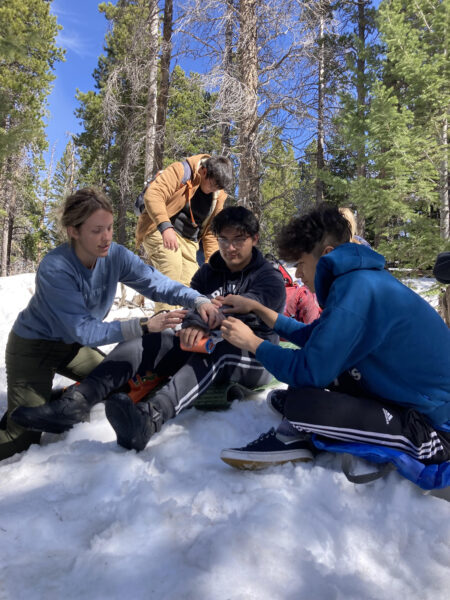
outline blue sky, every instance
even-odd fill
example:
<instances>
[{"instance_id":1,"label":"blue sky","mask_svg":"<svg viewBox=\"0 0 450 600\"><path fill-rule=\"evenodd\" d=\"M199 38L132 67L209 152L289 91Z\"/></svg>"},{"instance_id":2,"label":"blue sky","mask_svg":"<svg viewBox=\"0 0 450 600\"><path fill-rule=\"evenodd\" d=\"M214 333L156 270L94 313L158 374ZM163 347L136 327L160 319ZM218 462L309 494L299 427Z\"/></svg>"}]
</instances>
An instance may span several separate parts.
<instances>
[{"instance_id":1,"label":"blue sky","mask_svg":"<svg viewBox=\"0 0 450 600\"><path fill-rule=\"evenodd\" d=\"M77 88L85 92L94 88L94 82L92 74L98 62L98 56L102 53L104 38L108 24L103 14L99 13L98 8L99 0L54 0L50 11L57 16L58 23L63 27L58 36L57 44L66 50L66 61L57 63L55 70L56 79L53 83L53 89L48 98L48 125L46 131L49 143L49 149L45 156L48 163L53 146L55 150L55 165L61 156L68 141L68 133L75 133L80 131L80 126L74 114L74 110L78 105L75 96Z\"/></svg>"},{"instance_id":2,"label":"blue sky","mask_svg":"<svg viewBox=\"0 0 450 600\"><path fill-rule=\"evenodd\" d=\"M48 125L46 129L49 147L45 155L46 162L49 163L52 149L55 148L53 169L61 156L68 141L68 134L80 132L81 128L79 122L73 112L79 106L75 96L77 89L86 92L94 89L94 80L92 75L98 63L98 56L103 53L103 45L108 26L108 22L103 13L98 12L98 6L102 0L53 0L51 7L51 12L56 15L58 23L63 27L57 38L57 45L66 50L65 62L57 63L54 72L56 78L53 83L53 89L48 98ZM198 70L199 65L184 58L183 63L184 68ZM111 0L114 5L117 0Z\"/></svg>"},{"instance_id":3,"label":"blue sky","mask_svg":"<svg viewBox=\"0 0 450 600\"><path fill-rule=\"evenodd\" d=\"M57 45L66 50L65 62L57 63L54 72L56 78L53 83L53 89L48 98L48 124L46 130L49 146L49 150L44 154L48 166L52 150L54 148L54 168L61 157L68 140L68 133L78 133L81 129L79 122L73 113L78 106L75 96L77 89L86 92L94 89L94 80L92 75L98 64L98 56L103 53L103 45L108 26L108 22L103 13L98 12L98 6L102 0L52 0L51 11L57 18L58 23L63 27L57 38ZM182 63L183 68L188 72L192 69L198 71L199 63L184 57ZM110 0L114 5L117 0Z\"/></svg>"}]
</instances>

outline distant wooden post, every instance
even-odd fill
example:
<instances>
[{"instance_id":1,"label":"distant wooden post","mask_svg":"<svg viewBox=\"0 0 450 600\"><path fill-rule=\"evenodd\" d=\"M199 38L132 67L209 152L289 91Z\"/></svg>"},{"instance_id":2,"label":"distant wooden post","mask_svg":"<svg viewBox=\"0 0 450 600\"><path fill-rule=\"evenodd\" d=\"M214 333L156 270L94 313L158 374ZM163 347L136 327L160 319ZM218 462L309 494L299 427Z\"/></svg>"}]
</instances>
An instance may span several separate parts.
<instances>
[{"instance_id":1,"label":"distant wooden post","mask_svg":"<svg viewBox=\"0 0 450 600\"><path fill-rule=\"evenodd\" d=\"M442 292L439 297L439 312L446 324L450 327L450 284Z\"/></svg>"}]
</instances>

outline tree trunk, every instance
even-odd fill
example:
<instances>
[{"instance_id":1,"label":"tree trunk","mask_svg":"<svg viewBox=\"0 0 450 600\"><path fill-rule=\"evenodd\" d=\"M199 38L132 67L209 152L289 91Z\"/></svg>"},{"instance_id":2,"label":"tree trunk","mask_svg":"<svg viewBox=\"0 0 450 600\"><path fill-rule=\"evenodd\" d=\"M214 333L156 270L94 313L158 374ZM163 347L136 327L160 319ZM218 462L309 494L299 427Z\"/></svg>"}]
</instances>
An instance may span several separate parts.
<instances>
[{"instance_id":1,"label":"tree trunk","mask_svg":"<svg viewBox=\"0 0 450 600\"><path fill-rule=\"evenodd\" d=\"M439 189L440 201L440 233L442 239L447 240L450 238L450 225L449 221L450 217L449 206L449 181L448 158L448 118L443 119L441 133L441 148L442 158L439 171L440 179Z\"/></svg>"},{"instance_id":2,"label":"tree trunk","mask_svg":"<svg viewBox=\"0 0 450 600\"><path fill-rule=\"evenodd\" d=\"M3 278L8 275L7 271L8 261L8 247L9 225L9 219L7 214L3 219L2 234L2 250L1 261L0 274ZM9 210L9 203L8 199L5 199L5 210Z\"/></svg>"},{"instance_id":3,"label":"tree trunk","mask_svg":"<svg viewBox=\"0 0 450 600\"><path fill-rule=\"evenodd\" d=\"M70 195L75 193L75 154L75 146L72 137L70 143L70 163L69 178L67 182L66 195Z\"/></svg>"},{"instance_id":4,"label":"tree trunk","mask_svg":"<svg viewBox=\"0 0 450 600\"><path fill-rule=\"evenodd\" d=\"M5 276L9 275L10 258L12 239L12 235L14 224L14 216L16 200L15 189L13 182L13 163L18 157L8 157L5 163L4 174L2 178L3 182L2 188L4 199L4 205L3 207L5 214L3 221L1 262L0 271L0 276Z\"/></svg>"},{"instance_id":5,"label":"tree trunk","mask_svg":"<svg viewBox=\"0 0 450 600\"><path fill-rule=\"evenodd\" d=\"M47 171L47 177L42 196L42 201L40 209L40 213L37 228L39 232L45 229L45 219L47 215L47 210L49 202L49 196L51 187L51 183L53 175L53 168L55 149L55 143L52 148L49 164ZM40 263L43 257L43 249L42 238L38 237L37 241L36 256L37 263ZM65 185L64 194L65 198L67 194L67 185Z\"/></svg>"},{"instance_id":6,"label":"tree trunk","mask_svg":"<svg viewBox=\"0 0 450 600\"><path fill-rule=\"evenodd\" d=\"M16 194L16 190L12 190L12 193L10 207L10 213L8 219L8 227L7 250L7 255L6 274L9 275L11 274L10 265L11 267L11 252L13 236L15 219Z\"/></svg>"},{"instance_id":7,"label":"tree trunk","mask_svg":"<svg viewBox=\"0 0 450 600\"><path fill-rule=\"evenodd\" d=\"M446 324L450 327L450 286L447 286L441 293L439 297L439 312Z\"/></svg>"},{"instance_id":8,"label":"tree trunk","mask_svg":"<svg viewBox=\"0 0 450 600\"><path fill-rule=\"evenodd\" d=\"M439 189L440 201L440 230L441 238L445 240L450 240L450 218L449 195L449 180L448 157L448 115L450 111L450 106L447 106L441 128L441 148L442 158L439 171L440 179ZM444 57L448 62L448 52L447 45L444 44L443 49ZM445 30L447 33L447 28Z\"/></svg>"},{"instance_id":9,"label":"tree trunk","mask_svg":"<svg viewBox=\"0 0 450 600\"><path fill-rule=\"evenodd\" d=\"M154 171L155 157L156 122L157 104L157 77L158 55L158 5L156 0L149 0L149 7L150 11L149 18L149 36L148 34L149 44L148 83L146 113L146 130L145 159L144 176L146 180L151 178Z\"/></svg>"},{"instance_id":10,"label":"tree trunk","mask_svg":"<svg viewBox=\"0 0 450 600\"><path fill-rule=\"evenodd\" d=\"M365 75L365 58L366 20L365 8L367 4L367 0L358 0L358 39L360 45L358 49L356 82L357 90L357 96L358 108L357 106L358 121L362 127L365 119L366 92ZM364 141L364 134L359 137L361 141L358 146L357 153L357 175L360 177L366 177L366 163Z\"/></svg>"},{"instance_id":11,"label":"tree trunk","mask_svg":"<svg viewBox=\"0 0 450 600\"><path fill-rule=\"evenodd\" d=\"M325 17L323 7L320 5L319 26L319 42L318 65L318 106L317 129L317 155L316 162L317 172L315 190L316 204L323 202L324 193L322 177L322 171L324 167L324 96L325 92L324 87L324 63L325 59L324 36L324 27Z\"/></svg>"},{"instance_id":12,"label":"tree trunk","mask_svg":"<svg viewBox=\"0 0 450 600\"><path fill-rule=\"evenodd\" d=\"M153 175L163 168L163 160L165 144L164 143L170 81L170 66L172 53L173 15L173 0L165 0L163 24L163 34L162 49L160 63L160 87L157 99L156 131L155 140L155 150Z\"/></svg>"},{"instance_id":13,"label":"tree trunk","mask_svg":"<svg viewBox=\"0 0 450 600\"><path fill-rule=\"evenodd\" d=\"M132 142L129 131L124 131L119 143L120 153L119 201L117 219L117 240L119 244L126 245L126 224L127 220L126 216L131 194L131 183L133 163L133 156L131 146ZM132 116L129 121L130 125L129 130L133 130L132 123Z\"/></svg>"},{"instance_id":14,"label":"tree trunk","mask_svg":"<svg viewBox=\"0 0 450 600\"><path fill-rule=\"evenodd\" d=\"M261 207L259 183L260 165L260 155L257 143L257 104L258 70L257 25L257 0L240 0L239 12L240 32L238 52L239 76L245 98L244 107L242 111L242 117L239 123L239 148L241 155L239 178L239 202L251 210L259 217L261 212Z\"/></svg>"},{"instance_id":15,"label":"tree trunk","mask_svg":"<svg viewBox=\"0 0 450 600\"><path fill-rule=\"evenodd\" d=\"M227 8L225 32L225 46L223 58L224 80L233 77L233 34L234 12L234 0L226 0ZM221 154L225 156L230 156L231 152L231 123L229 118L225 113L222 117L221 134L221 141L222 149Z\"/></svg>"},{"instance_id":16,"label":"tree trunk","mask_svg":"<svg viewBox=\"0 0 450 600\"><path fill-rule=\"evenodd\" d=\"M0 275L2 276L6 276L10 275L11 251L14 227L15 217L16 193L13 186L9 188L8 197L5 203L5 208L8 212L4 219L3 229L2 250L1 270Z\"/></svg>"}]
</instances>

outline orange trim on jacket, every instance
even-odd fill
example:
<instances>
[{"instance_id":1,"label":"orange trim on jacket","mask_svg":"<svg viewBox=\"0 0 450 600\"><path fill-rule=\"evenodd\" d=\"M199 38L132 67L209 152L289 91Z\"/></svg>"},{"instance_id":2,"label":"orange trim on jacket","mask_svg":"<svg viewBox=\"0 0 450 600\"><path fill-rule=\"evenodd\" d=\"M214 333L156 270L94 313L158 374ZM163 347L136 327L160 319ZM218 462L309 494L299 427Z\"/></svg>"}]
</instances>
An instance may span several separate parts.
<instances>
[{"instance_id":1,"label":"orange trim on jacket","mask_svg":"<svg viewBox=\"0 0 450 600\"><path fill-rule=\"evenodd\" d=\"M210 157L208 154L199 154L186 159L192 170L191 179L184 185L180 185L185 171L182 162L175 162L161 172L145 191L144 200L146 209L139 217L136 230L136 243L139 247L144 238L155 231L159 224L170 221L170 219L184 208L185 204L191 200L201 183L201 178L199 171L204 161ZM218 248L217 240L210 230L210 224L213 217L222 210L227 196L224 190L214 192L210 213L202 224L202 233L200 237L202 241L206 262Z\"/></svg>"}]
</instances>

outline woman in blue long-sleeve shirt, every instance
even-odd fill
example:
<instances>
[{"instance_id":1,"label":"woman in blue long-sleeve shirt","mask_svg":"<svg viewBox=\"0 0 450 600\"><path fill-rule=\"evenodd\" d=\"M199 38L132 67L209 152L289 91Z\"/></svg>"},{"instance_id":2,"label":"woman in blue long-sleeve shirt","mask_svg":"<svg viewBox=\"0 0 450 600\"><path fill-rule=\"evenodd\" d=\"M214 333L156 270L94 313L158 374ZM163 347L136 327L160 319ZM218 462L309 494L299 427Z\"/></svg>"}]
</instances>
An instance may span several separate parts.
<instances>
[{"instance_id":1,"label":"woman in blue long-sleeve shirt","mask_svg":"<svg viewBox=\"0 0 450 600\"><path fill-rule=\"evenodd\" d=\"M41 434L23 429L9 417L13 409L20 405L33 406L44 404L50 399L53 377L57 372L76 380L82 380L102 361L103 355L95 346L125 341L139 337L149 331L158 331L181 323L183 312L177 311L158 315L150 319L133 318L123 321L103 322L113 303L118 282L126 284L145 296L155 300L197 309L205 321L214 321L217 310L206 298L195 291L165 276L146 264L126 248L113 242L113 210L107 197L99 190L85 188L67 197L61 223L67 231L69 242L56 248L43 259L37 271L35 292L28 305L18 316L9 335L6 351L6 363L8 394L8 411L0 429L0 460L28 448L30 444L38 441Z\"/></svg>"}]
</instances>

